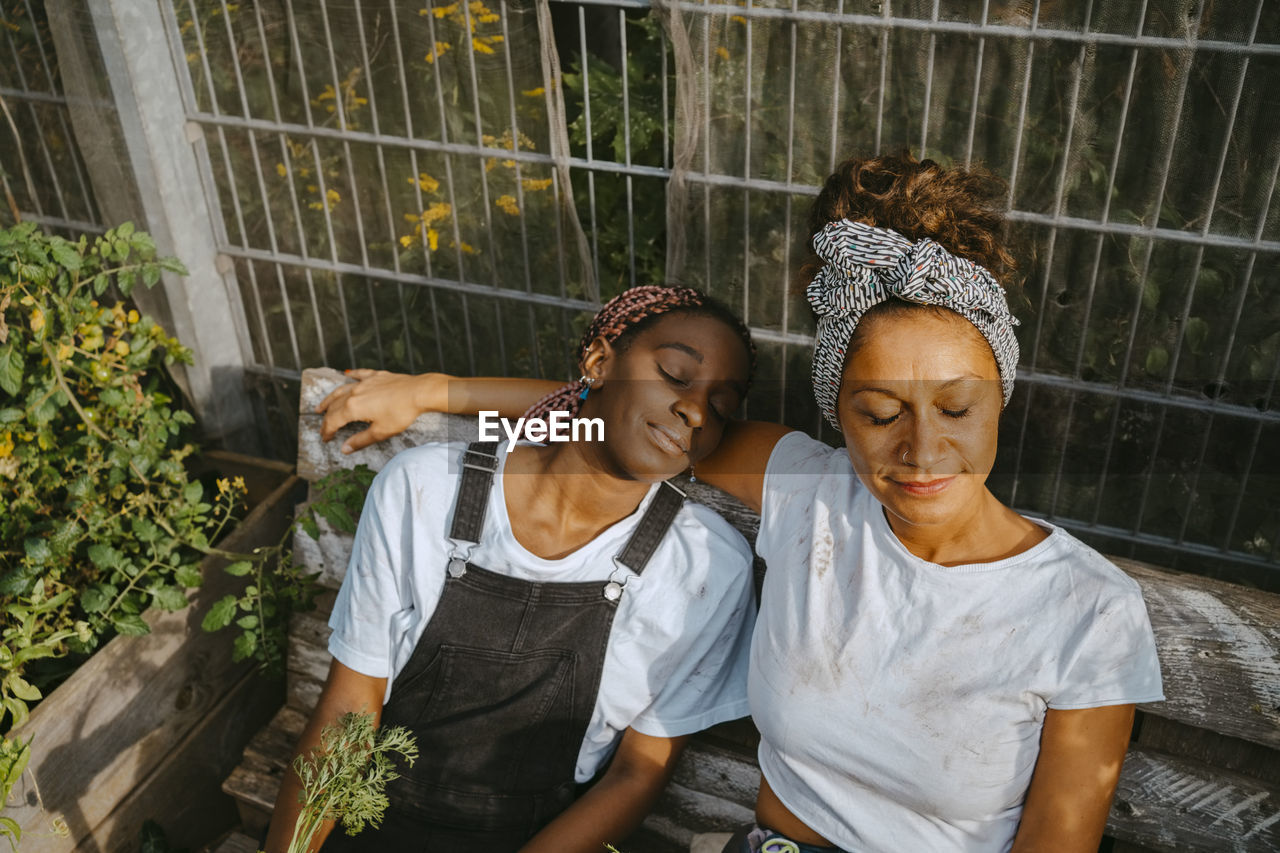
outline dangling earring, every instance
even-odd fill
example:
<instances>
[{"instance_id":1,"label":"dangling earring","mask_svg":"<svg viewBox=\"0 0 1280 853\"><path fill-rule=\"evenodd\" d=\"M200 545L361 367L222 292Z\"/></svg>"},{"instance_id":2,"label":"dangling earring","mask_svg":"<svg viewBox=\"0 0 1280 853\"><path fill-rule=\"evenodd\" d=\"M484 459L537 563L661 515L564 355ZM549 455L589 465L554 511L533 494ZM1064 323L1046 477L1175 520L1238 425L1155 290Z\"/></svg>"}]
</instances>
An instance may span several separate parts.
<instances>
[{"instance_id":1,"label":"dangling earring","mask_svg":"<svg viewBox=\"0 0 1280 853\"><path fill-rule=\"evenodd\" d=\"M579 382L586 386L580 393L579 396L580 401L585 401L596 380L594 377L590 377L584 374L580 378Z\"/></svg>"},{"instance_id":2,"label":"dangling earring","mask_svg":"<svg viewBox=\"0 0 1280 853\"><path fill-rule=\"evenodd\" d=\"M690 483L697 483L696 475L695 464L690 456Z\"/></svg>"}]
</instances>

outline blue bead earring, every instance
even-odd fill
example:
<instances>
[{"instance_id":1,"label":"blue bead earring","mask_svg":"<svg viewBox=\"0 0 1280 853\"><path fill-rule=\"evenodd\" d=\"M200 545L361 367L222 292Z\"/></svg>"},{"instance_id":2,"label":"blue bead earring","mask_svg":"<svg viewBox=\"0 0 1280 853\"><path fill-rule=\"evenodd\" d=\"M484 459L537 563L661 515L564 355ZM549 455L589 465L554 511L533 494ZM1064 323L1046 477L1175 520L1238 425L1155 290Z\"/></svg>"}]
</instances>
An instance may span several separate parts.
<instances>
[{"instance_id":1,"label":"blue bead earring","mask_svg":"<svg viewBox=\"0 0 1280 853\"><path fill-rule=\"evenodd\" d=\"M579 396L580 401L585 401L593 385L596 380L592 377L585 376L585 374L581 376L579 381L586 386L580 393Z\"/></svg>"}]
</instances>

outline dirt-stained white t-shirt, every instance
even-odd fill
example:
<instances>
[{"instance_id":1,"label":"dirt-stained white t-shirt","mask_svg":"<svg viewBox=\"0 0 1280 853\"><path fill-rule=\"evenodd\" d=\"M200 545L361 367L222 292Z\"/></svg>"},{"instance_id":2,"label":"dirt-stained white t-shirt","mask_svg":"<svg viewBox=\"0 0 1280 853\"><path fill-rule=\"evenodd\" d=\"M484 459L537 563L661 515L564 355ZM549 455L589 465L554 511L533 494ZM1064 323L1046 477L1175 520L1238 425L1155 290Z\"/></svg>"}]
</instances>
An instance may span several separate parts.
<instances>
[{"instance_id":1,"label":"dirt-stained white t-shirt","mask_svg":"<svg viewBox=\"0 0 1280 853\"><path fill-rule=\"evenodd\" d=\"M1036 759L1045 711L1158 701L1163 697L1154 639L1138 585L1106 559L1057 527L1044 524L1049 537L1021 554L992 563L944 567L911 555L891 530L882 507L856 477L847 453L795 432L780 440L768 461L757 550L768 564L752 652L749 688L751 711L761 733L760 766L773 791L794 814L833 843L850 851L1004 851L1012 844Z\"/></svg>"},{"instance_id":2,"label":"dirt-stained white t-shirt","mask_svg":"<svg viewBox=\"0 0 1280 853\"><path fill-rule=\"evenodd\" d=\"M754 611L750 547L739 533L709 508L687 500L641 574L619 573L612 558L620 552L659 488L656 484L634 512L567 557L548 561L524 549L511 532L502 480L507 455L501 446L480 544L470 553L469 562L494 572L531 581L554 582L600 581L627 578L607 644L597 702L576 763L576 781L587 782L611 755L627 726L654 737L676 737L747 715L746 676ZM397 454L374 479L360 519L351 560L331 616L330 652L338 661L362 674L388 678L388 693L430 620L443 590L451 544L448 539L465 444L431 443Z\"/></svg>"}]
</instances>

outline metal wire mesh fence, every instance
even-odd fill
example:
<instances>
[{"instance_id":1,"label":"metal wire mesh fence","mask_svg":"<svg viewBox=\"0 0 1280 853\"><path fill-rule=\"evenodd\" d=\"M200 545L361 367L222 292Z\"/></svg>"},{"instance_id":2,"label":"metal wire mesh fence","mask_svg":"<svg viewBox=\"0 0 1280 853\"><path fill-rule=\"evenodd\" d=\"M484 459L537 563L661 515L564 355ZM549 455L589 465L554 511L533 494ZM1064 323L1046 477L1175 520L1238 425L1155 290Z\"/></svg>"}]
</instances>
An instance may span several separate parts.
<instances>
[{"instance_id":1,"label":"metal wire mesh fence","mask_svg":"<svg viewBox=\"0 0 1280 853\"><path fill-rule=\"evenodd\" d=\"M747 413L823 432L807 383L810 317L791 280L805 253L807 206L823 178L843 156L905 147L945 163L982 163L1007 180L1014 236L1022 251L1020 388L1005 416L993 488L1020 511L1051 518L1111 552L1280 587L1280 418L1274 389L1280 368L1280 220L1273 205L1280 158L1280 7L1264 0L1096 2L774 0L721 3L621 0L537 3L356 0L258 4L205 0L161 0L187 118L205 134L204 189L221 213L215 242L233 261L258 374L291 380L304 366L361 364L399 370L570 375L569 351L593 305L629 285L675 274L726 299L743 313L762 345L761 374ZM38 210L94 221L69 203L76 186L62 169ZM0 92L32 91L31 69Z\"/></svg>"},{"instance_id":2,"label":"metal wire mesh fence","mask_svg":"<svg viewBox=\"0 0 1280 853\"><path fill-rule=\"evenodd\" d=\"M70 236L106 231L99 218L88 173L76 143L43 3L26 0L8 0L0 5L0 35L5 43L0 48L0 97L3 101L4 146L0 147L0 167L6 206L11 200L23 219Z\"/></svg>"}]
</instances>

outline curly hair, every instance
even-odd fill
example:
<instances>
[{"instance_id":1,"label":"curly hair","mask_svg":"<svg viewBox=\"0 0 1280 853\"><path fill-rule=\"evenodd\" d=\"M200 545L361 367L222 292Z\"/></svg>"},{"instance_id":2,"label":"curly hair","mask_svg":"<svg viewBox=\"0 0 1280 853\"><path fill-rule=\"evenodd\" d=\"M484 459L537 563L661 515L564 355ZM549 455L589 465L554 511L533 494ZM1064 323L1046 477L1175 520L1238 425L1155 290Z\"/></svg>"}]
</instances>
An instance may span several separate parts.
<instances>
[{"instance_id":1,"label":"curly hair","mask_svg":"<svg viewBox=\"0 0 1280 853\"><path fill-rule=\"evenodd\" d=\"M1017 265L1004 240L1005 182L981 167L943 167L928 158L920 162L908 152L897 154L844 160L828 178L812 206L809 233L814 235L830 222L846 219L893 230L914 241L928 237L955 255L982 265L1007 288ZM800 270L800 280L806 284L821 266L814 256Z\"/></svg>"}]
</instances>

